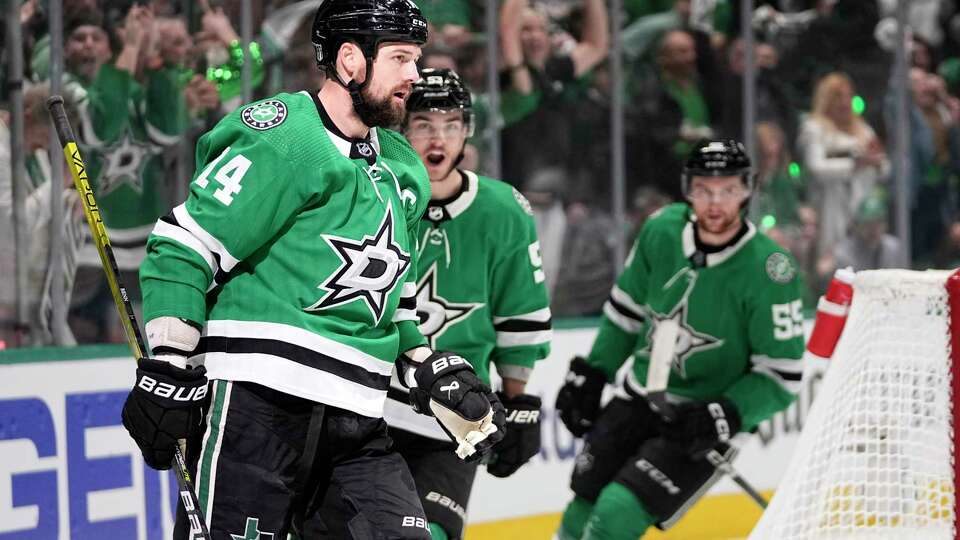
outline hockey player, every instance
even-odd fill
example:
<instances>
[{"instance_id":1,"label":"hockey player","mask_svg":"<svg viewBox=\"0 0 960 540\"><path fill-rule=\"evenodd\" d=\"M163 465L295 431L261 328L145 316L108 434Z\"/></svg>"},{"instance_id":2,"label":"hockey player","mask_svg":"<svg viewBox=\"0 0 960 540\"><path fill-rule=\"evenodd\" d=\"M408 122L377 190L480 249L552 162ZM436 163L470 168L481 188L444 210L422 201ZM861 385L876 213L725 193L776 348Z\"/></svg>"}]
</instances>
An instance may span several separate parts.
<instances>
[{"instance_id":1,"label":"hockey player","mask_svg":"<svg viewBox=\"0 0 960 540\"><path fill-rule=\"evenodd\" d=\"M652 525L666 530L721 475L705 456L714 449L729 459L734 454L733 436L748 432L793 401L802 377L802 339L801 291L795 260L742 216L753 187L749 160L741 144L731 139L697 143L685 164L681 186L687 202L667 206L644 225L606 304L600 331L587 358L574 358L556 404L565 425L575 436L585 436L586 444L576 460L571 485L576 497L566 506L558 535L559 539L636 540ZM657 340L668 348L671 367L665 402L646 399L645 385L654 339L660 326L677 328L676 337ZM626 361L631 362L617 396L600 411L601 391Z\"/></svg>"},{"instance_id":2,"label":"hockey player","mask_svg":"<svg viewBox=\"0 0 960 540\"><path fill-rule=\"evenodd\" d=\"M479 377L488 385L491 367L495 367L502 380L502 390L496 393L507 410L506 438L495 446L486 470L497 477L510 476L540 449L540 398L523 392L535 362L548 356L551 333L551 317L539 255L539 244L529 204L521 194L507 184L458 168L467 136L471 135L473 124L471 98L458 75L450 69L424 69L408 100L404 132L428 171L433 195L419 226L417 307L421 330L434 348L454 351L470 360ZM467 506L478 463L458 460L450 451L454 445L434 419L412 413L404 387L394 378L384 413L396 446L412 471L428 520L433 540L462 539ZM344 538L339 502L330 493L322 515L330 538Z\"/></svg>"},{"instance_id":3,"label":"hockey player","mask_svg":"<svg viewBox=\"0 0 960 540\"><path fill-rule=\"evenodd\" d=\"M461 356L431 350L416 325L416 227L429 199L428 177L415 152L399 134L380 127L400 123L413 82L419 79L416 62L427 36L426 23L416 5L406 0L327 0L318 7L312 32L317 61L328 77L318 93L282 94L242 107L222 121L197 144L198 169L187 200L158 222L148 242L148 256L141 270L147 337L154 357L140 362L135 385L123 408L123 422L151 467L168 469L176 441L186 438L201 507L214 539L303 537L301 525L323 499L327 485L335 483L350 502L347 517L355 537L430 538L425 519L408 467L391 447L382 413L395 361L418 412L434 415L457 441L458 456L478 459L503 436L502 406ZM188 524L179 511L175 537L186 538ZM205 392L210 406L200 410Z\"/></svg>"}]
</instances>

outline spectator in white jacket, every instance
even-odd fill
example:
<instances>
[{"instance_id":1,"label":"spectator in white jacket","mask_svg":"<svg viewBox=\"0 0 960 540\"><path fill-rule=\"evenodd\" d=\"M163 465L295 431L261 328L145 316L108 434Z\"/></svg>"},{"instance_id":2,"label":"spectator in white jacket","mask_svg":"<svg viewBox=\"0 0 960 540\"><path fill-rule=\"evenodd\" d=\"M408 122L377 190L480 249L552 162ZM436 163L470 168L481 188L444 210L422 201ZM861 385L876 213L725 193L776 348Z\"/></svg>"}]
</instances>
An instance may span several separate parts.
<instances>
[{"instance_id":1,"label":"spectator in white jacket","mask_svg":"<svg viewBox=\"0 0 960 540\"><path fill-rule=\"evenodd\" d=\"M836 72L827 75L818 81L814 94L812 111L802 124L798 138L798 148L809 179L808 191L812 204L820 216L820 230L817 249L818 255L830 253L837 242L845 237L856 209L889 174L890 164L883 147L872 128L853 111L854 86L847 75Z\"/></svg>"}]
</instances>

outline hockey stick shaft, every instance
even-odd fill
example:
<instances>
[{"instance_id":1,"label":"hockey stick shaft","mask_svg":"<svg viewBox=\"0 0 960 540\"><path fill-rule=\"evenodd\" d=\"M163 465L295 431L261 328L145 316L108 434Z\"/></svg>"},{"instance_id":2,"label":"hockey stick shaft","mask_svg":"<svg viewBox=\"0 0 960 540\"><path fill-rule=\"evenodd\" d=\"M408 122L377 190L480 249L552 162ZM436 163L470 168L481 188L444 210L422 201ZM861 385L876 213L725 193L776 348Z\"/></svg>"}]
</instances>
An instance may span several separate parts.
<instances>
[{"instance_id":1,"label":"hockey stick shaft","mask_svg":"<svg viewBox=\"0 0 960 540\"><path fill-rule=\"evenodd\" d=\"M707 460L722 472L728 476L762 509L767 509L768 502L736 469L729 460L716 450L710 450L706 456Z\"/></svg>"},{"instance_id":2,"label":"hockey stick shaft","mask_svg":"<svg viewBox=\"0 0 960 540\"><path fill-rule=\"evenodd\" d=\"M675 321L667 319L658 323L654 331L647 376L646 397L652 409L669 423L675 419L673 408L667 399L666 392L679 329ZM735 468L730 461L715 449L711 449L705 456L707 460L719 470L731 478L753 500L764 510L767 505L767 501Z\"/></svg>"},{"instance_id":3,"label":"hockey stick shaft","mask_svg":"<svg viewBox=\"0 0 960 540\"><path fill-rule=\"evenodd\" d=\"M75 136L66 114L62 96L54 95L47 100L47 105L77 191L117 309L124 329L128 344L135 359L139 360L144 357L146 348L128 294L119 277L119 270L102 217L87 175L87 169L77 146ZM180 497L190 524L190 539L200 538L206 540L211 538L206 526L180 444L175 446L174 468L178 483Z\"/></svg>"}]
</instances>

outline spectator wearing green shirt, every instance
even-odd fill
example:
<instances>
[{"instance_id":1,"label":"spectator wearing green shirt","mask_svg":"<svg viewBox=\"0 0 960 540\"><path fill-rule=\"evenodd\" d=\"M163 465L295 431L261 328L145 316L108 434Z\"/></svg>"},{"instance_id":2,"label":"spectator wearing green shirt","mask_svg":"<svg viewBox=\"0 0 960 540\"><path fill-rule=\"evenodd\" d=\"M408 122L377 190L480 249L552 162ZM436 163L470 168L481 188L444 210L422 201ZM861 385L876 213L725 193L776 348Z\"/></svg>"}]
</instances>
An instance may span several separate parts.
<instances>
[{"instance_id":1,"label":"spectator wearing green shirt","mask_svg":"<svg viewBox=\"0 0 960 540\"><path fill-rule=\"evenodd\" d=\"M676 200L681 200L681 195L675 178L679 175L683 157L688 154L693 143L702 138L710 138L713 134L711 118L720 109L714 94L708 92L707 85L703 84L697 70L697 52L694 37L686 30L671 30L663 35L658 45L656 60L656 65L638 78L634 101L637 105L641 124L646 132L641 135L641 151L644 164L641 170L651 171L650 182L663 192Z\"/></svg>"}]
</instances>

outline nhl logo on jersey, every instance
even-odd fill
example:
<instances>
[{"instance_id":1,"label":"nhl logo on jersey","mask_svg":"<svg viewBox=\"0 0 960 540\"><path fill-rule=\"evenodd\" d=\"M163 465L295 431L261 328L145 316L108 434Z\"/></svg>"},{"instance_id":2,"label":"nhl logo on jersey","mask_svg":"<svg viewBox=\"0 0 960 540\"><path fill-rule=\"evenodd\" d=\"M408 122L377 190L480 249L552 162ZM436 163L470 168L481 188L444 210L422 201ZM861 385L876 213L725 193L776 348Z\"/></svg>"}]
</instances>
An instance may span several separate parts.
<instances>
[{"instance_id":1,"label":"nhl logo on jersey","mask_svg":"<svg viewBox=\"0 0 960 540\"><path fill-rule=\"evenodd\" d=\"M278 100L269 100L251 105L243 109L241 113L241 118L244 124L256 130L264 130L272 128L282 123L287 118L287 109L284 103Z\"/></svg>"},{"instance_id":2,"label":"nhl logo on jersey","mask_svg":"<svg viewBox=\"0 0 960 540\"><path fill-rule=\"evenodd\" d=\"M367 307L375 323L378 325L384 313L389 296L398 286L410 263L410 254L404 251L396 242L394 234L394 219L389 205L374 236L365 235L360 241L329 235L322 235L324 239L342 261L336 272L317 287L328 291L326 295L306 310L311 311L327 309L359 300Z\"/></svg>"},{"instance_id":3,"label":"nhl logo on jersey","mask_svg":"<svg viewBox=\"0 0 960 540\"><path fill-rule=\"evenodd\" d=\"M365 142L355 142L356 149L359 154L364 157L371 157L374 153L373 148L369 144Z\"/></svg>"},{"instance_id":4,"label":"nhl logo on jersey","mask_svg":"<svg viewBox=\"0 0 960 540\"><path fill-rule=\"evenodd\" d=\"M788 283L794 278L796 271L788 256L779 252L773 252L767 259L765 263L765 268L768 275L773 282L780 284L784 284Z\"/></svg>"}]
</instances>

